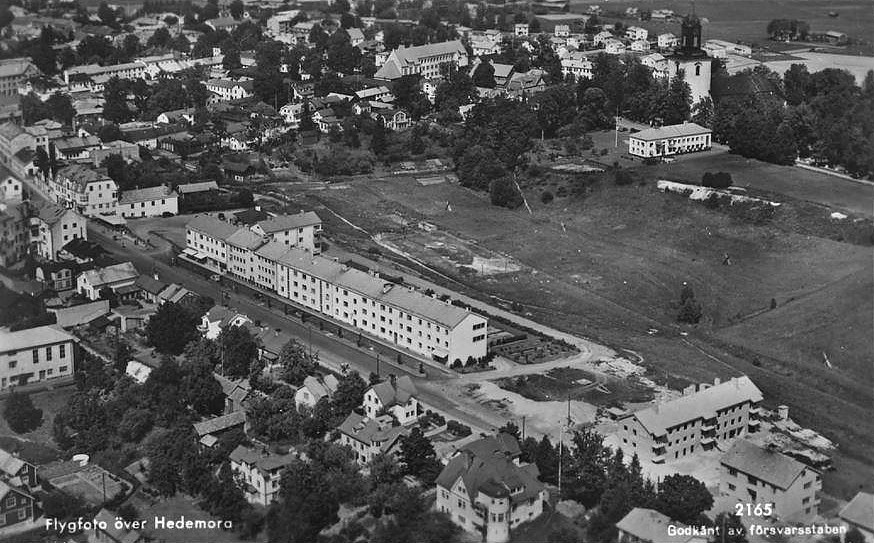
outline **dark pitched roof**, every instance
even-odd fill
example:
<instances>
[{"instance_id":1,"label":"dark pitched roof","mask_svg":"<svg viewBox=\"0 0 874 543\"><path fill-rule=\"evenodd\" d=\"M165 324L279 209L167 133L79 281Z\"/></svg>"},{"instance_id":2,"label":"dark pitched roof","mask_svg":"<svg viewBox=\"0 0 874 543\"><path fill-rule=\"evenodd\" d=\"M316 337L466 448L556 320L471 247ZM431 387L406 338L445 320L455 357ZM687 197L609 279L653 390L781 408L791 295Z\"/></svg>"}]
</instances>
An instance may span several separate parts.
<instances>
[{"instance_id":1,"label":"dark pitched roof","mask_svg":"<svg viewBox=\"0 0 874 543\"><path fill-rule=\"evenodd\" d=\"M269 218L269 214L262 210L258 210L251 208L234 214L235 219L240 222L247 225L252 225Z\"/></svg>"},{"instance_id":2,"label":"dark pitched roof","mask_svg":"<svg viewBox=\"0 0 874 543\"><path fill-rule=\"evenodd\" d=\"M738 439L722 458L721 464L757 478L781 489L788 489L797 478L807 469L812 469L792 458L777 451L760 447L746 440Z\"/></svg>"}]
</instances>

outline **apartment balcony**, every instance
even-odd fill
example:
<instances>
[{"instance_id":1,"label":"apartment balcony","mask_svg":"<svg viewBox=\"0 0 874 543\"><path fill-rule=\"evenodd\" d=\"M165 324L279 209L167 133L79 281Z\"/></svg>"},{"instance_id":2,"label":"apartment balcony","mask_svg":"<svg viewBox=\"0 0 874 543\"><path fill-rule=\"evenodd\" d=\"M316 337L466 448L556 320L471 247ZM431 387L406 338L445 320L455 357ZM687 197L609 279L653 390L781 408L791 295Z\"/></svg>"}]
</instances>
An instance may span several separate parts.
<instances>
[{"instance_id":1,"label":"apartment balcony","mask_svg":"<svg viewBox=\"0 0 874 543\"><path fill-rule=\"evenodd\" d=\"M657 443L653 445L652 449L655 454L663 453L664 452L666 448L666 444L662 443Z\"/></svg>"},{"instance_id":2,"label":"apartment balcony","mask_svg":"<svg viewBox=\"0 0 874 543\"><path fill-rule=\"evenodd\" d=\"M762 411L763 410L759 407L754 405L750 405L749 412L750 416L757 416L761 415Z\"/></svg>"},{"instance_id":3,"label":"apartment balcony","mask_svg":"<svg viewBox=\"0 0 874 543\"><path fill-rule=\"evenodd\" d=\"M701 440L701 444L705 449L709 449L716 445L716 439L713 437L706 437Z\"/></svg>"},{"instance_id":4,"label":"apartment balcony","mask_svg":"<svg viewBox=\"0 0 874 543\"><path fill-rule=\"evenodd\" d=\"M711 434L716 430L717 426L715 424L709 423L711 424L704 424L701 428L702 435L703 434Z\"/></svg>"},{"instance_id":5,"label":"apartment balcony","mask_svg":"<svg viewBox=\"0 0 874 543\"><path fill-rule=\"evenodd\" d=\"M652 462L656 464L662 464L664 463L666 458L665 455L658 455L652 458Z\"/></svg>"},{"instance_id":6,"label":"apartment balcony","mask_svg":"<svg viewBox=\"0 0 874 543\"><path fill-rule=\"evenodd\" d=\"M752 419L748 421L748 428L750 432L754 432L759 430L761 426L761 422L758 420Z\"/></svg>"}]
</instances>

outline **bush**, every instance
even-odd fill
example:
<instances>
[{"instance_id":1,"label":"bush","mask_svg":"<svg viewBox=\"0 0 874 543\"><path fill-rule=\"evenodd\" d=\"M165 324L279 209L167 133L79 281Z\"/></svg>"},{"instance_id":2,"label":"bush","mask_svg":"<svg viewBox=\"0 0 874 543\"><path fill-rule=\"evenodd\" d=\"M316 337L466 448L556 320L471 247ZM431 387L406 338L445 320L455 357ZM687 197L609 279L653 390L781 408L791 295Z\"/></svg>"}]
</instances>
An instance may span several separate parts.
<instances>
[{"instance_id":1,"label":"bush","mask_svg":"<svg viewBox=\"0 0 874 543\"><path fill-rule=\"evenodd\" d=\"M515 209L523 204L523 198L512 181L506 177L494 180L491 184L490 189L491 203L498 206L505 207L509 209Z\"/></svg>"},{"instance_id":2,"label":"bush","mask_svg":"<svg viewBox=\"0 0 874 543\"><path fill-rule=\"evenodd\" d=\"M709 172L705 172L702 177L701 185L706 187L720 189L724 189L731 186L733 181L730 173L724 172L713 173Z\"/></svg>"},{"instance_id":3,"label":"bush","mask_svg":"<svg viewBox=\"0 0 874 543\"><path fill-rule=\"evenodd\" d=\"M690 324L697 324L700 320L703 314L702 308L700 302L699 304L693 297L686 300L683 304L677 317L678 322Z\"/></svg>"},{"instance_id":4,"label":"bush","mask_svg":"<svg viewBox=\"0 0 874 543\"><path fill-rule=\"evenodd\" d=\"M472 434L472 431L470 427L459 422L455 420L451 420L447 422L447 430L459 437L466 437Z\"/></svg>"},{"instance_id":5,"label":"bush","mask_svg":"<svg viewBox=\"0 0 874 543\"><path fill-rule=\"evenodd\" d=\"M12 430L17 433L25 433L38 429L42 422L43 411L34 406L28 394L12 391L5 401L3 416Z\"/></svg>"},{"instance_id":6,"label":"bush","mask_svg":"<svg viewBox=\"0 0 874 543\"><path fill-rule=\"evenodd\" d=\"M547 204L551 203L554 199L554 195L549 191L544 191L541 195L541 201L543 204Z\"/></svg>"}]
</instances>

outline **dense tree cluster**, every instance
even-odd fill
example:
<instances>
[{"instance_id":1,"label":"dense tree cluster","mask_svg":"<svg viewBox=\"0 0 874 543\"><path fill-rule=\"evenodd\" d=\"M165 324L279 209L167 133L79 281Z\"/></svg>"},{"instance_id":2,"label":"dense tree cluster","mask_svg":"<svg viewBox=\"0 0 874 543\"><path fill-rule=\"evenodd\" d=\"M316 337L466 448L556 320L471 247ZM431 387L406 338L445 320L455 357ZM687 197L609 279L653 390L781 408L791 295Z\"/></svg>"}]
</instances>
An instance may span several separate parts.
<instances>
[{"instance_id":1,"label":"dense tree cluster","mask_svg":"<svg viewBox=\"0 0 874 543\"><path fill-rule=\"evenodd\" d=\"M783 79L766 68L758 67L740 76L759 80L775 90L771 93L758 92L726 97L716 103L712 117L714 138L727 144L735 152L744 156L781 164L793 164L797 158L810 158L819 163L846 168L849 173L860 176L870 175L874 170L874 158L868 150L874 146L874 72L869 71L861 87L857 85L853 76L844 70L830 68L811 74L804 65L794 64L785 73Z\"/></svg>"},{"instance_id":2,"label":"dense tree cluster","mask_svg":"<svg viewBox=\"0 0 874 543\"><path fill-rule=\"evenodd\" d=\"M197 327L200 323L200 315L196 315L189 308L179 304L171 303L165 303L160 306L154 315L150 318L145 330L149 343L158 351L166 354L177 355L182 353L186 345L200 336Z\"/></svg>"},{"instance_id":3,"label":"dense tree cluster","mask_svg":"<svg viewBox=\"0 0 874 543\"><path fill-rule=\"evenodd\" d=\"M16 433L24 433L32 431L38 428L42 423L43 411L35 406L27 393L19 392L14 390L5 398L3 409L3 416L10 428Z\"/></svg>"}]
</instances>

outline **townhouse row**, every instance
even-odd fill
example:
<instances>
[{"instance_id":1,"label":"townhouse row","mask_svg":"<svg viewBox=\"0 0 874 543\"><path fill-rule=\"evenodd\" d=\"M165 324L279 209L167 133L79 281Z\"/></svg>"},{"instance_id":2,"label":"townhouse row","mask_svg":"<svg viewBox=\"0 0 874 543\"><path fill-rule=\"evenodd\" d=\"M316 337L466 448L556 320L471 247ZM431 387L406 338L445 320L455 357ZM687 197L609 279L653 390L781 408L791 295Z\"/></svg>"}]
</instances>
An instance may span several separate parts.
<instances>
[{"instance_id":1,"label":"townhouse row","mask_svg":"<svg viewBox=\"0 0 874 543\"><path fill-rule=\"evenodd\" d=\"M314 212L295 216L273 218L248 228L234 226L209 216L196 216L188 225L186 255L218 271L228 273L237 279L270 291L298 305L341 322L397 346L445 363L483 357L487 354L487 319L468 310L437 299L403 285L385 281L376 274L359 270L317 255L321 224ZM268 232L278 222L292 227L283 231Z\"/></svg>"}]
</instances>

